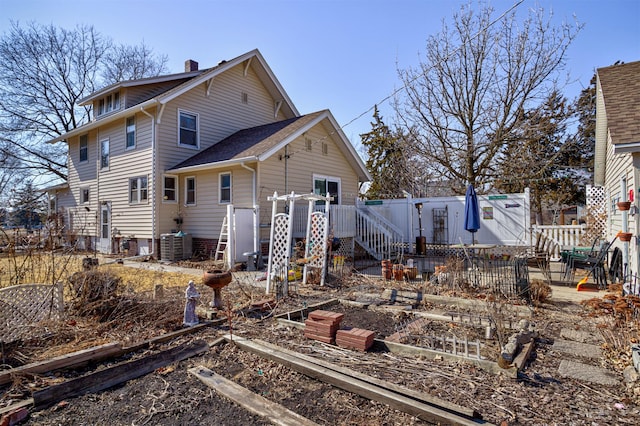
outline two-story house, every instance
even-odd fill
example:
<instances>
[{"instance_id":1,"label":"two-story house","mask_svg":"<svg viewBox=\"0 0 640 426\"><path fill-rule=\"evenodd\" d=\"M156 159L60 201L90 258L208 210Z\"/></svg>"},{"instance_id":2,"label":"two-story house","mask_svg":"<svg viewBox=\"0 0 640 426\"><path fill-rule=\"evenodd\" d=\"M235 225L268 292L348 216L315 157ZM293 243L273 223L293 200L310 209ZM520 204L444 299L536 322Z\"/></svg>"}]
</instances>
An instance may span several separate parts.
<instances>
[{"instance_id":1,"label":"two-story house","mask_svg":"<svg viewBox=\"0 0 640 426\"><path fill-rule=\"evenodd\" d=\"M181 231L193 237L193 252L210 253L220 235L221 227L229 205L252 212L245 225L235 229L248 235L255 245L263 247L271 212L271 203L266 199L274 193L332 193L336 204L355 204L360 184L371 179L365 165L328 109L301 116L259 51L254 50L211 68L200 70L196 61L186 61L184 73L120 82L95 92L81 101L79 105L91 105L93 113L92 121L50 141L68 144L68 182L48 190L52 209L63 219L68 236L85 248L94 248L104 253L117 253L128 247L129 255L152 255L159 258L162 235Z\"/></svg>"}]
</instances>

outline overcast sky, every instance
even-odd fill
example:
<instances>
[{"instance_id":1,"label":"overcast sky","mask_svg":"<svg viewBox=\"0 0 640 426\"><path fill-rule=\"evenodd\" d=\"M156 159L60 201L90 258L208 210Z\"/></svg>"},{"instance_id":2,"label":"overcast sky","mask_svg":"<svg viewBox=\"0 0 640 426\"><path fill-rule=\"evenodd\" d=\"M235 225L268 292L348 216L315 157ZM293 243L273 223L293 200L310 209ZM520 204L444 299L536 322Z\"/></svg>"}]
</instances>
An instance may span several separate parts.
<instances>
[{"instance_id":1,"label":"overcast sky","mask_svg":"<svg viewBox=\"0 0 640 426\"><path fill-rule=\"evenodd\" d=\"M99 1L59 0L0 0L0 32L5 34L12 20L25 24L30 21L70 28L78 24L91 24L102 34L122 43L137 44L143 42L157 53L168 55L170 72L182 72L185 59L194 59L204 68L216 65L220 60L233 58L255 48L259 49L300 112L304 114L327 108L331 110L347 136L358 146L360 133L369 132L373 105L379 103L400 86L396 70L418 65L427 37L441 31L443 18L449 22L465 1L455 0L106 0ZM568 52L568 69L573 81L564 94L572 100L587 85L596 68L610 65L617 61L630 62L640 60L640 0L525 0L515 10L523 17L529 8L538 6L553 12L555 22L574 22L574 17L586 25ZM519 0L494 0L489 2L494 7L496 18ZM380 107L383 116L391 118L391 112L386 101Z\"/></svg>"}]
</instances>

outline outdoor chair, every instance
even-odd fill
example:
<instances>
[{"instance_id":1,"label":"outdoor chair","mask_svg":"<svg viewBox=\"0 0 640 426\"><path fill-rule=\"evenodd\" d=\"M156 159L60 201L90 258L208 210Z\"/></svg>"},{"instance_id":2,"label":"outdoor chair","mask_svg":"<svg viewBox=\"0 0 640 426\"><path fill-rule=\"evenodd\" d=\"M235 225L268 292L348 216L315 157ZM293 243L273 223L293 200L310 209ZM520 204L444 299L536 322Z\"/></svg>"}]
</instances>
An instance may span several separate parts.
<instances>
[{"instance_id":1,"label":"outdoor chair","mask_svg":"<svg viewBox=\"0 0 640 426\"><path fill-rule=\"evenodd\" d=\"M527 266L538 268L543 274L548 283L550 284L552 280L551 275L550 263L554 253L559 245L555 241L539 233L538 232L534 250L527 259Z\"/></svg>"},{"instance_id":2,"label":"outdoor chair","mask_svg":"<svg viewBox=\"0 0 640 426\"><path fill-rule=\"evenodd\" d=\"M622 255L621 251L618 247L614 248L610 261L608 273L609 279L612 284L624 280L623 272Z\"/></svg>"},{"instance_id":3,"label":"outdoor chair","mask_svg":"<svg viewBox=\"0 0 640 426\"><path fill-rule=\"evenodd\" d=\"M608 250L611 244L604 242L601 247L596 256L589 255L583 256L570 256L567 266L567 272L565 276L568 282L573 284L575 280L575 274L577 269L587 271L587 275L592 275L595 282L600 290L607 287L607 275L605 266L607 260Z\"/></svg>"}]
</instances>

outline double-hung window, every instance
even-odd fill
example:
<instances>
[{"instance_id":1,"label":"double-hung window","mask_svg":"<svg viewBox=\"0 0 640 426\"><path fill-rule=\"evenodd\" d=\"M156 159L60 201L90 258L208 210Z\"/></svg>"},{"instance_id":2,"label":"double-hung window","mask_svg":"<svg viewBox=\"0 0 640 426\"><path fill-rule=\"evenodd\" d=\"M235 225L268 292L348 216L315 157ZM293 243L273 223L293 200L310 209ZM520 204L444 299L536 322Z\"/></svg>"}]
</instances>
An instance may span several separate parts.
<instances>
[{"instance_id":1,"label":"double-hung window","mask_svg":"<svg viewBox=\"0 0 640 426\"><path fill-rule=\"evenodd\" d=\"M231 183L232 185L231 173L219 173L219 204L227 204L231 203L231 198L232 190Z\"/></svg>"},{"instance_id":2,"label":"double-hung window","mask_svg":"<svg viewBox=\"0 0 640 426\"><path fill-rule=\"evenodd\" d=\"M185 205L196 205L196 177L185 177Z\"/></svg>"},{"instance_id":3,"label":"double-hung window","mask_svg":"<svg viewBox=\"0 0 640 426\"><path fill-rule=\"evenodd\" d=\"M133 116L126 119L126 144L125 149L131 149L135 148L136 137L136 133L135 116Z\"/></svg>"},{"instance_id":4,"label":"double-hung window","mask_svg":"<svg viewBox=\"0 0 640 426\"><path fill-rule=\"evenodd\" d=\"M84 162L88 161L88 135L84 134L86 135L81 135L79 139L79 160L80 162Z\"/></svg>"},{"instance_id":5,"label":"double-hung window","mask_svg":"<svg viewBox=\"0 0 640 426\"><path fill-rule=\"evenodd\" d=\"M110 150L109 141L110 140L106 139L101 141L101 168L108 168L109 166L109 162Z\"/></svg>"},{"instance_id":6,"label":"double-hung window","mask_svg":"<svg viewBox=\"0 0 640 426\"><path fill-rule=\"evenodd\" d=\"M129 179L129 203L134 204L145 202L148 200L148 181L146 175L141 177L135 177Z\"/></svg>"},{"instance_id":7,"label":"double-hung window","mask_svg":"<svg viewBox=\"0 0 640 426\"><path fill-rule=\"evenodd\" d=\"M179 111L179 139L178 141L179 145L197 148L199 146L198 129L198 115L184 111Z\"/></svg>"},{"instance_id":8,"label":"double-hung window","mask_svg":"<svg viewBox=\"0 0 640 426\"><path fill-rule=\"evenodd\" d=\"M173 203L177 202L178 186L178 182L177 177L173 176L165 175L163 178L163 202L169 203Z\"/></svg>"}]
</instances>

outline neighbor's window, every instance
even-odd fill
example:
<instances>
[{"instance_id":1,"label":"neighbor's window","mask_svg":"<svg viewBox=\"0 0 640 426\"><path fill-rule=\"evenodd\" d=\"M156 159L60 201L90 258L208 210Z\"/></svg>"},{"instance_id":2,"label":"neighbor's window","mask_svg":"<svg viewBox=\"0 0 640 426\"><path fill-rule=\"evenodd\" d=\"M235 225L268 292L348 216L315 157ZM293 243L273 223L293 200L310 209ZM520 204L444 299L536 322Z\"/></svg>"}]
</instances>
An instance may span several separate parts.
<instances>
[{"instance_id":1,"label":"neighbor's window","mask_svg":"<svg viewBox=\"0 0 640 426\"><path fill-rule=\"evenodd\" d=\"M80 162L84 162L88 161L88 135L81 135L79 139L79 160Z\"/></svg>"},{"instance_id":2,"label":"neighbor's window","mask_svg":"<svg viewBox=\"0 0 640 426\"><path fill-rule=\"evenodd\" d=\"M109 153L110 149L109 145L109 141L110 140L106 139L102 141L101 142L101 168L108 168L109 166Z\"/></svg>"},{"instance_id":3,"label":"neighbor's window","mask_svg":"<svg viewBox=\"0 0 640 426\"><path fill-rule=\"evenodd\" d=\"M219 173L219 202L222 204L226 204L231 203L231 173Z\"/></svg>"},{"instance_id":4,"label":"neighbor's window","mask_svg":"<svg viewBox=\"0 0 640 426\"><path fill-rule=\"evenodd\" d=\"M125 149L130 149L135 147L135 137L136 131L135 120L134 116L126 119L126 144Z\"/></svg>"},{"instance_id":5,"label":"neighbor's window","mask_svg":"<svg viewBox=\"0 0 640 426\"><path fill-rule=\"evenodd\" d=\"M141 177L135 177L129 179L129 202L133 204L138 203L144 202L148 200L148 187L147 176Z\"/></svg>"},{"instance_id":6,"label":"neighbor's window","mask_svg":"<svg viewBox=\"0 0 640 426\"><path fill-rule=\"evenodd\" d=\"M89 202L90 200L90 193L89 188L81 188L80 191L81 192L80 196L80 200L81 204L85 204Z\"/></svg>"},{"instance_id":7,"label":"neighbor's window","mask_svg":"<svg viewBox=\"0 0 640 426\"><path fill-rule=\"evenodd\" d=\"M186 177L185 180L185 205L196 205L196 177Z\"/></svg>"},{"instance_id":8,"label":"neighbor's window","mask_svg":"<svg viewBox=\"0 0 640 426\"><path fill-rule=\"evenodd\" d=\"M165 175L163 179L163 202L177 202L177 195L178 187L177 189L178 182L177 177Z\"/></svg>"},{"instance_id":9,"label":"neighbor's window","mask_svg":"<svg viewBox=\"0 0 640 426\"><path fill-rule=\"evenodd\" d=\"M340 188L340 178L322 177L314 177L314 193L320 195L325 195L329 194L333 199L330 204L340 204L339 200ZM319 201L315 203L318 205L324 205L324 201Z\"/></svg>"},{"instance_id":10,"label":"neighbor's window","mask_svg":"<svg viewBox=\"0 0 640 426\"><path fill-rule=\"evenodd\" d=\"M198 147L198 114L189 113L184 111L179 111L179 145L183 145L193 147Z\"/></svg>"}]
</instances>

